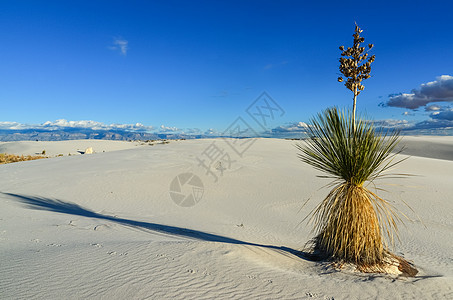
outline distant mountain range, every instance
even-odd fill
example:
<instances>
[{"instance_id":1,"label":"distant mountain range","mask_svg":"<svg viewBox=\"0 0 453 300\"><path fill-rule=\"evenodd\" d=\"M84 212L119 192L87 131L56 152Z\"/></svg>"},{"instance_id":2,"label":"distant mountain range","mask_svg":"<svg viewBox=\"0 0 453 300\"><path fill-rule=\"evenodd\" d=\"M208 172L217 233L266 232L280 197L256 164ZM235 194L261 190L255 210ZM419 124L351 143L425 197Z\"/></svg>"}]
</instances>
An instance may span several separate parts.
<instances>
[{"instance_id":1,"label":"distant mountain range","mask_svg":"<svg viewBox=\"0 0 453 300\"><path fill-rule=\"evenodd\" d=\"M66 128L59 130L31 129L0 129L0 141L23 141L25 140L54 141L84 139L115 140L147 140L170 139L195 139L215 136L181 134L182 133L154 133L134 131L116 130L97 130L81 128Z\"/></svg>"},{"instance_id":2,"label":"distant mountain range","mask_svg":"<svg viewBox=\"0 0 453 300\"><path fill-rule=\"evenodd\" d=\"M0 142L19 141L55 141L85 139L112 140L121 140L125 141L134 140L151 140L174 139L198 139L207 138L230 137L243 138L252 137L275 138L298 139L306 137L305 128L300 128L296 126L280 126L269 131L256 133L245 132L237 136L231 136L216 132L201 132L195 133L173 132L152 132L140 130L127 130L115 128L102 129L84 128L78 127L42 128L0 129ZM427 129L409 127L402 130L401 135L453 135L453 131L451 128Z\"/></svg>"}]
</instances>

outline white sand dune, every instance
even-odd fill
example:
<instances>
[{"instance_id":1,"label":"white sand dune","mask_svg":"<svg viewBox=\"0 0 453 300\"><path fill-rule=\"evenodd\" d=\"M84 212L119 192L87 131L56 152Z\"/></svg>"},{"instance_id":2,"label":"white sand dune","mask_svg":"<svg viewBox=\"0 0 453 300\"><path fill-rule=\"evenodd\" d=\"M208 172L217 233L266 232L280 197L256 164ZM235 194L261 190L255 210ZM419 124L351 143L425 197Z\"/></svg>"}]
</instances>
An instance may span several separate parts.
<instances>
[{"instance_id":1,"label":"white sand dune","mask_svg":"<svg viewBox=\"0 0 453 300\"><path fill-rule=\"evenodd\" d=\"M453 299L453 217L453 149L452 137L407 137L403 141L408 147L405 153L413 156L401 164L395 172L418 175L410 178L380 180L376 182L388 192L378 192L411 218L400 230L401 241L396 243L394 251L414 263L420 271L416 278L393 278L344 270L337 271L322 263L305 260L295 255L312 236L310 225L301 221L327 193L328 189L321 189L328 181L315 176L320 174L297 159L294 141L270 139L240 140L234 146L236 150L252 145L240 156L223 140L186 140L152 147L128 142L90 141L40 142L23 142L0 144L0 152L26 154L30 152L63 153L65 157L0 165L0 299L321 299ZM199 177L204 187L201 201L190 207L178 206L170 196L170 184L179 174L192 173ZM198 161L209 162L208 155L217 155L215 146L223 150L223 163L214 165L211 171L219 177L216 183ZM96 154L66 156L92 146ZM180 192L184 195L191 192L186 183ZM417 215L404 205L403 201L410 205ZM302 204L311 197L306 206Z\"/></svg>"},{"instance_id":2,"label":"white sand dune","mask_svg":"<svg viewBox=\"0 0 453 300\"><path fill-rule=\"evenodd\" d=\"M98 140L79 140L75 141L71 140L69 141L59 141L55 142L51 141L31 141L9 142L0 142L0 153L7 153L21 155L37 155L42 154L44 150L46 156L56 156L62 154L65 156L70 154L73 155L78 155L84 152L87 148L91 147L96 152L105 152L121 150L133 148L140 144L136 142L112 141Z\"/></svg>"},{"instance_id":3,"label":"white sand dune","mask_svg":"<svg viewBox=\"0 0 453 300\"><path fill-rule=\"evenodd\" d=\"M406 147L402 153L413 156L419 156L423 157L440 159L449 160L453 160L453 136L441 136L443 137L435 136L408 136L404 138L401 144Z\"/></svg>"}]
</instances>

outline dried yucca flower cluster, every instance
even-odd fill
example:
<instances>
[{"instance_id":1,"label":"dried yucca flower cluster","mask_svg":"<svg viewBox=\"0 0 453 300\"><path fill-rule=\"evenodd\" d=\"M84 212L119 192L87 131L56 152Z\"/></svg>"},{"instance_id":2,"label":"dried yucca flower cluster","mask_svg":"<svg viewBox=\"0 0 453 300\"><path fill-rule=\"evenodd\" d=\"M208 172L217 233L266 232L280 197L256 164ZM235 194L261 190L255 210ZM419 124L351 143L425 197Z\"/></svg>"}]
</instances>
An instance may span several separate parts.
<instances>
[{"instance_id":1,"label":"dried yucca flower cluster","mask_svg":"<svg viewBox=\"0 0 453 300\"><path fill-rule=\"evenodd\" d=\"M339 76L337 81L342 82L346 80L344 85L354 93L353 104L353 119L355 119L356 105L356 98L364 88L361 82L366 79L370 78L371 64L375 59L375 55L368 56L367 52L373 48L373 44L368 44L368 50L365 52L365 47L361 47L361 44L366 40L359 35L363 32L356 23L355 30L353 35L354 39L353 46L346 49L343 45L338 48L342 51L340 60L340 65L339 69L345 78Z\"/></svg>"}]
</instances>

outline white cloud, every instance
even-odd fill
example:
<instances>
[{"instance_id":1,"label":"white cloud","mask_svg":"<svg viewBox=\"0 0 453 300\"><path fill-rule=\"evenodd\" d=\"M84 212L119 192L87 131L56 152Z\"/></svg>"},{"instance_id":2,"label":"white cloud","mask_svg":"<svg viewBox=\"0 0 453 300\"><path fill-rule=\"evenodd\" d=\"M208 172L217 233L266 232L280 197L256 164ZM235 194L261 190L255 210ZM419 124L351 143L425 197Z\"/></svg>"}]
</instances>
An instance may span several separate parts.
<instances>
[{"instance_id":1,"label":"white cloud","mask_svg":"<svg viewBox=\"0 0 453 300\"><path fill-rule=\"evenodd\" d=\"M110 46L109 49L114 50L119 50L122 55L127 55L128 47L128 41L124 39L118 38L116 38L113 43L114 46Z\"/></svg>"},{"instance_id":2,"label":"white cloud","mask_svg":"<svg viewBox=\"0 0 453 300\"><path fill-rule=\"evenodd\" d=\"M386 130L394 130L392 129L400 130L404 134L453 134L453 109L448 108L441 111L436 111L431 115L431 119L423 121L392 119L385 119L372 121L376 127ZM276 127L272 129L270 135L262 134L266 136L278 138L302 138L307 137L308 130L311 125L304 122L296 122Z\"/></svg>"},{"instance_id":3,"label":"white cloud","mask_svg":"<svg viewBox=\"0 0 453 300\"><path fill-rule=\"evenodd\" d=\"M162 132L166 132L164 133L171 132L179 132L177 131L181 130L176 127L169 127L162 125L159 127L159 131Z\"/></svg>"},{"instance_id":4,"label":"white cloud","mask_svg":"<svg viewBox=\"0 0 453 300\"><path fill-rule=\"evenodd\" d=\"M434 133L437 131L442 131L449 130L453 129L453 120L440 119L438 120L434 119L432 120L427 120L420 122L416 124L411 128L409 129L416 131L424 131L430 133Z\"/></svg>"},{"instance_id":5,"label":"white cloud","mask_svg":"<svg viewBox=\"0 0 453 300\"><path fill-rule=\"evenodd\" d=\"M215 136L219 135L219 132L216 130L211 128L207 130L204 133L204 135L211 136Z\"/></svg>"},{"instance_id":6,"label":"white cloud","mask_svg":"<svg viewBox=\"0 0 453 300\"><path fill-rule=\"evenodd\" d=\"M103 124L105 123L90 120L70 121L64 119L60 119L55 121L48 121L44 123L40 124L23 124L16 122L0 122L0 129L18 130L29 129L61 130L71 128L85 129L100 130L115 130L134 131L138 131L142 132L154 130L152 126L146 126L140 123L132 124Z\"/></svg>"},{"instance_id":7,"label":"white cloud","mask_svg":"<svg viewBox=\"0 0 453 300\"><path fill-rule=\"evenodd\" d=\"M438 111L442 109L442 107L440 105L432 104L433 105L429 105L425 107L425 111Z\"/></svg>"},{"instance_id":8,"label":"white cloud","mask_svg":"<svg viewBox=\"0 0 453 300\"><path fill-rule=\"evenodd\" d=\"M446 108L440 111L436 111L431 114L430 117L437 120L444 120L453 121L453 109L451 108Z\"/></svg>"},{"instance_id":9,"label":"white cloud","mask_svg":"<svg viewBox=\"0 0 453 300\"><path fill-rule=\"evenodd\" d=\"M273 128L268 134L263 135L271 137L276 138L298 138L307 137L307 132L310 125L304 122L293 122L295 123L290 123Z\"/></svg>"},{"instance_id":10,"label":"white cloud","mask_svg":"<svg viewBox=\"0 0 453 300\"><path fill-rule=\"evenodd\" d=\"M28 125L19 123L17 122L0 122L0 129L7 129L16 130L27 129L28 127Z\"/></svg>"},{"instance_id":11,"label":"white cloud","mask_svg":"<svg viewBox=\"0 0 453 300\"><path fill-rule=\"evenodd\" d=\"M373 122L375 125L383 128L392 129L409 129L413 127L414 125L414 123L406 120L386 119L382 120L373 121Z\"/></svg>"},{"instance_id":12,"label":"white cloud","mask_svg":"<svg viewBox=\"0 0 453 300\"><path fill-rule=\"evenodd\" d=\"M306 132L309 126L309 125L304 122L295 122L297 123L293 123L286 125L279 126L271 130L273 133L292 132Z\"/></svg>"},{"instance_id":13,"label":"white cloud","mask_svg":"<svg viewBox=\"0 0 453 300\"><path fill-rule=\"evenodd\" d=\"M453 76L447 75L444 75L437 77L437 80L430 82L422 84L419 89L415 89L410 93L403 93L398 95L390 96L388 102L387 100L386 106L398 107L410 109L416 109L429 103L436 102L453 102Z\"/></svg>"},{"instance_id":14,"label":"white cloud","mask_svg":"<svg viewBox=\"0 0 453 300\"><path fill-rule=\"evenodd\" d=\"M427 120L419 122L412 122L405 120L397 120L391 119L375 121L374 124L383 128L388 129L400 129L403 133L416 134L450 134L453 127L453 119L447 119L440 118L436 119Z\"/></svg>"},{"instance_id":15,"label":"white cloud","mask_svg":"<svg viewBox=\"0 0 453 300\"><path fill-rule=\"evenodd\" d=\"M198 135L202 134L202 133L201 129L197 128L187 128L186 130L185 128L183 132L182 130L182 133L190 135Z\"/></svg>"}]
</instances>

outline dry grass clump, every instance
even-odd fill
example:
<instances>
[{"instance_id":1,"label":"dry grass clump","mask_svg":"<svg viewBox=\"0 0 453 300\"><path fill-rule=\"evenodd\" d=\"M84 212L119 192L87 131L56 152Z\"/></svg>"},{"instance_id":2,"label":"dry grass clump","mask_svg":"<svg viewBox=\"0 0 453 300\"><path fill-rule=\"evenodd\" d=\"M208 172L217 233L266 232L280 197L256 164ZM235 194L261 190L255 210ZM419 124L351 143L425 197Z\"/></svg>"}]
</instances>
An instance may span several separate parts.
<instances>
[{"instance_id":1,"label":"dry grass clump","mask_svg":"<svg viewBox=\"0 0 453 300\"><path fill-rule=\"evenodd\" d=\"M8 154L4 153L0 153L0 164L4 164L17 162L34 160L46 158L48 157L40 156L36 156L26 155L28 156L20 155Z\"/></svg>"}]
</instances>

